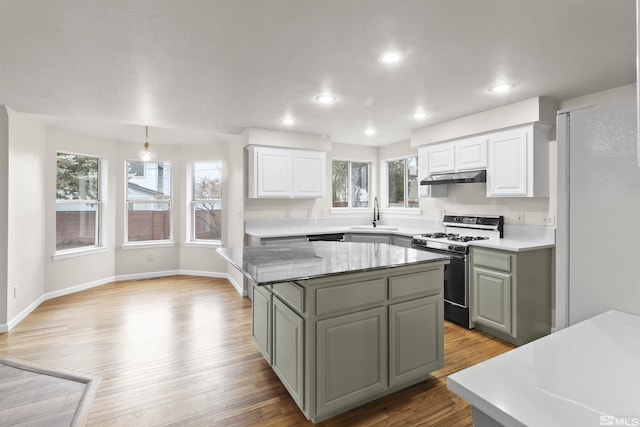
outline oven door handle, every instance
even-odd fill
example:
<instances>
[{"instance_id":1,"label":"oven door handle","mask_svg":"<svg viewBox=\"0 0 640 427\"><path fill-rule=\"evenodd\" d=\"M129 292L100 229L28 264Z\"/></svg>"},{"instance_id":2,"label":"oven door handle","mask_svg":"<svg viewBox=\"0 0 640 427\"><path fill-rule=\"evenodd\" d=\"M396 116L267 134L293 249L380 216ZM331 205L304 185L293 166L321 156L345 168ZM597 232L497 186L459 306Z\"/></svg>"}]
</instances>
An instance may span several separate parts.
<instances>
[{"instance_id":1,"label":"oven door handle","mask_svg":"<svg viewBox=\"0 0 640 427\"><path fill-rule=\"evenodd\" d=\"M465 259L467 255L466 254L462 254L439 249L431 248L426 248L422 246L414 245L413 244L412 248L419 250L436 253L445 255L461 259Z\"/></svg>"}]
</instances>

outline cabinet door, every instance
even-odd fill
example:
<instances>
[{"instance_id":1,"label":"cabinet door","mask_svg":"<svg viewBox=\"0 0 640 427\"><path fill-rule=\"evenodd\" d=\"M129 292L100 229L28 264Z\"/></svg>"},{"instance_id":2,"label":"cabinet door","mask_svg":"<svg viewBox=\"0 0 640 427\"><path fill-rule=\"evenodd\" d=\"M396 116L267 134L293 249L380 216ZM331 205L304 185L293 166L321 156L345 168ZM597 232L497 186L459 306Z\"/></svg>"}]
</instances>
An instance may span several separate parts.
<instances>
[{"instance_id":1,"label":"cabinet door","mask_svg":"<svg viewBox=\"0 0 640 427\"><path fill-rule=\"evenodd\" d=\"M442 144L427 147L428 159L428 167L429 173L452 172L455 170L455 152L453 143L446 143Z\"/></svg>"},{"instance_id":2,"label":"cabinet door","mask_svg":"<svg viewBox=\"0 0 640 427\"><path fill-rule=\"evenodd\" d=\"M412 238L410 237L404 236L392 235L391 238L391 243L394 245L409 248L412 246Z\"/></svg>"},{"instance_id":3,"label":"cabinet door","mask_svg":"<svg viewBox=\"0 0 640 427\"><path fill-rule=\"evenodd\" d=\"M317 151L296 151L293 155L293 197L322 197L323 193L325 177L325 153Z\"/></svg>"},{"instance_id":4,"label":"cabinet door","mask_svg":"<svg viewBox=\"0 0 640 427\"><path fill-rule=\"evenodd\" d=\"M390 235L384 234L368 234L354 233L350 235L350 240L348 240L352 242L373 243L383 243L390 244Z\"/></svg>"},{"instance_id":5,"label":"cabinet door","mask_svg":"<svg viewBox=\"0 0 640 427\"><path fill-rule=\"evenodd\" d=\"M410 301L389 306L389 377L390 387L427 377L429 373L442 367L444 363L443 318L443 303L440 295Z\"/></svg>"},{"instance_id":6,"label":"cabinet door","mask_svg":"<svg viewBox=\"0 0 640 427\"><path fill-rule=\"evenodd\" d=\"M252 323L252 334L254 342L263 355L267 362L271 365L271 333L272 329L271 326L272 294L268 291L258 286L253 285Z\"/></svg>"},{"instance_id":7,"label":"cabinet door","mask_svg":"<svg viewBox=\"0 0 640 427\"><path fill-rule=\"evenodd\" d=\"M512 292L511 275L492 270L475 267L473 268L472 301L472 320L478 323L509 334L512 334L512 311L511 296Z\"/></svg>"},{"instance_id":8,"label":"cabinet door","mask_svg":"<svg viewBox=\"0 0 640 427\"><path fill-rule=\"evenodd\" d=\"M257 197L291 197L292 193L291 178L292 170L292 152L288 150L263 148L261 147L256 149L256 161Z\"/></svg>"},{"instance_id":9,"label":"cabinet door","mask_svg":"<svg viewBox=\"0 0 640 427\"><path fill-rule=\"evenodd\" d=\"M304 320L275 296L273 302L273 340L272 367L292 397L299 407L304 407Z\"/></svg>"},{"instance_id":10,"label":"cabinet door","mask_svg":"<svg viewBox=\"0 0 640 427\"><path fill-rule=\"evenodd\" d=\"M529 144L531 144L531 133L530 128L501 132L493 135L489 135L488 144L487 189L487 196L491 197L502 196L529 196L529 173L528 166Z\"/></svg>"},{"instance_id":11,"label":"cabinet door","mask_svg":"<svg viewBox=\"0 0 640 427\"><path fill-rule=\"evenodd\" d=\"M486 137L481 137L455 142L455 165L457 171L471 170L486 169L487 165L487 142Z\"/></svg>"},{"instance_id":12,"label":"cabinet door","mask_svg":"<svg viewBox=\"0 0 640 427\"><path fill-rule=\"evenodd\" d=\"M319 416L360 401L383 391L387 388L387 318L385 308L380 307L364 311L324 320L317 322L317 373L324 373L317 378L317 410Z\"/></svg>"},{"instance_id":13,"label":"cabinet door","mask_svg":"<svg viewBox=\"0 0 640 427\"><path fill-rule=\"evenodd\" d=\"M419 185L419 197L447 197L448 193L447 185ZM429 176L428 161L428 147L423 147L418 149L418 179L421 180Z\"/></svg>"}]
</instances>

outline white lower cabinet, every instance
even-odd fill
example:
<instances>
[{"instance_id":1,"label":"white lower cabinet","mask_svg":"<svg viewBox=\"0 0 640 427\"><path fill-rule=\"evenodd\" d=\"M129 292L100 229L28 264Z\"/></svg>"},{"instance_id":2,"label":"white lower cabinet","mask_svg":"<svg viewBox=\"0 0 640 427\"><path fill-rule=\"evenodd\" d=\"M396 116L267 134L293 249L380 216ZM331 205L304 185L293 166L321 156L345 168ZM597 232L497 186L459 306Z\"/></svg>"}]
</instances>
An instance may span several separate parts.
<instances>
[{"instance_id":1,"label":"white lower cabinet","mask_svg":"<svg viewBox=\"0 0 640 427\"><path fill-rule=\"evenodd\" d=\"M444 362L443 291L444 260L431 263L399 267L262 286L254 286L253 325L254 341L305 416L315 423L319 422L367 402L426 379L431 372L442 367Z\"/></svg>"}]
</instances>

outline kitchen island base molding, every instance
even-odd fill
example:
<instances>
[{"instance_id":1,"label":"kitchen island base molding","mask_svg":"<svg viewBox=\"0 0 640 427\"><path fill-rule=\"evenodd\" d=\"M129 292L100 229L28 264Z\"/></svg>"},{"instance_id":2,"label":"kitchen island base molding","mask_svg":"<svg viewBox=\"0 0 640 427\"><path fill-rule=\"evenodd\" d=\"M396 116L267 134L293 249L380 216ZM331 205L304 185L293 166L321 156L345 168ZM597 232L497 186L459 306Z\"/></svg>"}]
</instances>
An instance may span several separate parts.
<instances>
[{"instance_id":1,"label":"kitchen island base molding","mask_svg":"<svg viewBox=\"0 0 640 427\"><path fill-rule=\"evenodd\" d=\"M254 294L262 296L259 300L254 299L253 314L254 341L296 403L308 419L317 423L366 403L425 380L431 372L444 366L443 282L445 261L434 262L261 286L254 285Z\"/></svg>"}]
</instances>

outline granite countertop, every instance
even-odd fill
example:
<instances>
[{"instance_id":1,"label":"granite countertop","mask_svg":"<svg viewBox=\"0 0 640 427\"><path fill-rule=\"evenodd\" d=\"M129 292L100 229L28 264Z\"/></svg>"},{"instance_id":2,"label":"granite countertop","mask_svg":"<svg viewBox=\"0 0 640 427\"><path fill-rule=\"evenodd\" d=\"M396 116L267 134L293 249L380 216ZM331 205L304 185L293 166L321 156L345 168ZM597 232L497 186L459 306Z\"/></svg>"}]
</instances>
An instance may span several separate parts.
<instances>
[{"instance_id":1,"label":"granite countertop","mask_svg":"<svg viewBox=\"0 0 640 427\"><path fill-rule=\"evenodd\" d=\"M267 285L287 281L302 280L341 274L440 261L449 261L449 256L386 244L378 243L330 242L310 242L308 243L295 243L283 245L266 245L251 247L216 249L219 253L246 276L258 285Z\"/></svg>"},{"instance_id":2,"label":"granite countertop","mask_svg":"<svg viewBox=\"0 0 640 427\"><path fill-rule=\"evenodd\" d=\"M640 399L637 391L640 380L640 316L611 310L491 359L448 376L448 388L478 409L503 425L514 426L587 426L610 425L638 425L640 421Z\"/></svg>"}]
</instances>

